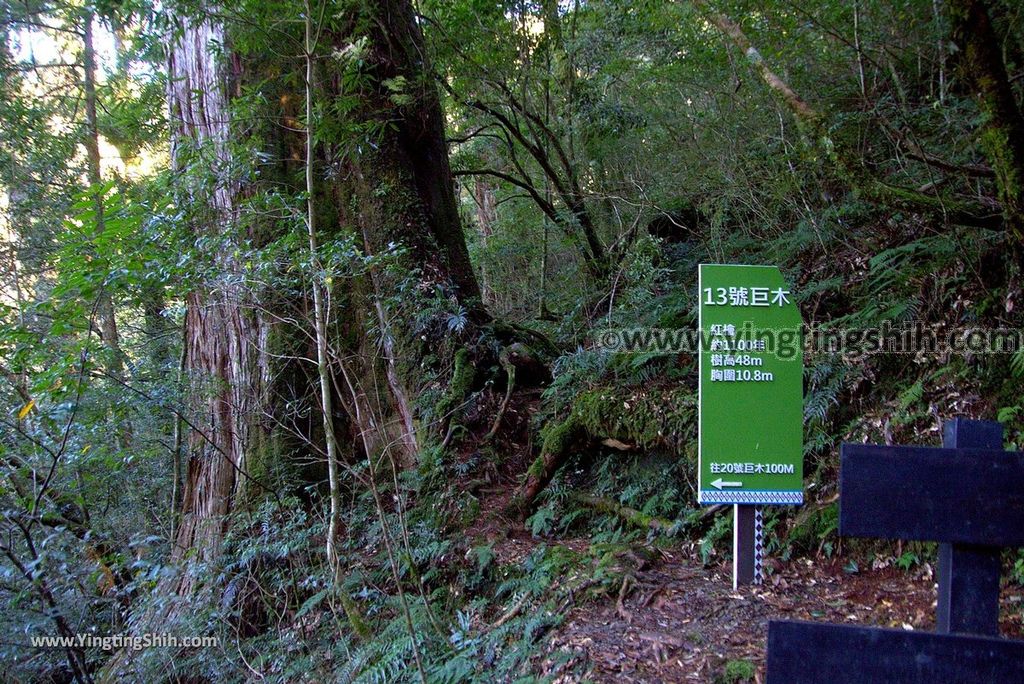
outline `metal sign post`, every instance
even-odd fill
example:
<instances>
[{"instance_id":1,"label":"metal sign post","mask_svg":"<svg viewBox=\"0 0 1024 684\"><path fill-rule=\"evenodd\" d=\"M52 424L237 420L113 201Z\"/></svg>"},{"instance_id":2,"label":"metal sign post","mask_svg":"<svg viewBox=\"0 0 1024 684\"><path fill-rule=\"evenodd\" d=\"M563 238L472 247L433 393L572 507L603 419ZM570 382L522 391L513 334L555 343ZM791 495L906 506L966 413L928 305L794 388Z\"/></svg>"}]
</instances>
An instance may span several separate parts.
<instances>
[{"instance_id":1,"label":"metal sign post","mask_svg":"<svg viewBox=\"0 0 1024 684\"><path fill-rule=\"evenodd\" d=\"M699 504L734 504L733 586L761 582L763 562L763 520L761 506L769 504L798 505L803 503L802 443L803 431L803 375L802 320L790 288L776 266L704 264L699 266L699 328L701 347L699 355L698 498Z\"/></svg>"}]
</instances>

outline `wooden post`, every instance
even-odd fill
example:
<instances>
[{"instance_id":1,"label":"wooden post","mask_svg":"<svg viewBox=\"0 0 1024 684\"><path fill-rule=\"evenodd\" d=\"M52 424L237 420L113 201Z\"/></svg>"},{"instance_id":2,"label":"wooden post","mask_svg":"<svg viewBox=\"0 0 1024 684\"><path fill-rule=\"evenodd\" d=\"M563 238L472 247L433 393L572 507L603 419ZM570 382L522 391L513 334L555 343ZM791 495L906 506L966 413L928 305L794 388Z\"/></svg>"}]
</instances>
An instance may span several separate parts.
<instances>
[{"instance_id":1,"label":"wooden post","mask_svg":"<svg viewBox=\"0 0 1024 684\"><path fill-rule=\"evenodd\" d=\"M891 684L1024 682L1024 641L993 638L998 636L1000 548L1024 546L1024 452L1008 452L1002 448L1002 427L996 422L956 419L945 424L943 448L842 444L840 459L840 489L839 532L842 536L933 541L940 543L936 634L838 625L773 621L769 623L767 684L853 684L881 681Z\"/></svg>"},{"instance_id":2,"label":"wooden post","mask_svg":"<svg viewBox=\"0 0 1024 684\"><path fill-rule=\"evenodd\" d=\"M733 590L737 589L741 585L757 584L756 559L759 552L757 548L756 521L756 506L735 504L734 509L733 546Z\"/></svg>"},{"instance_id":3,"label":"wooden post","mask_svg":"<svg viewBox=\"0 0 1024 684\"><path fill-rule=\"evenodd\" d=\"M766 675L767 684L996 684L1024 681L1024 642L973 635L956 635L844 625L773 620L769 622Z\"/></svg>"},{"instance_id":4,"label":"wooden post","mask_svg":"<svg viewBox=\"0 0 1024 684\"><path fill-rule=\"evenodd\" d=\"M969 633L990 636L999 636L999 586L1001 565L1000 548L956 543L940 543L938 557L938 593L936 619L936 631L940 633ZM1001 424L991 421L980 421L957 418L944 423L943 447L947 448L970 449L1003 449L1003 430ZM977 496L984 496L984 492L978 492Z\"/></svg>"}]
</instances>

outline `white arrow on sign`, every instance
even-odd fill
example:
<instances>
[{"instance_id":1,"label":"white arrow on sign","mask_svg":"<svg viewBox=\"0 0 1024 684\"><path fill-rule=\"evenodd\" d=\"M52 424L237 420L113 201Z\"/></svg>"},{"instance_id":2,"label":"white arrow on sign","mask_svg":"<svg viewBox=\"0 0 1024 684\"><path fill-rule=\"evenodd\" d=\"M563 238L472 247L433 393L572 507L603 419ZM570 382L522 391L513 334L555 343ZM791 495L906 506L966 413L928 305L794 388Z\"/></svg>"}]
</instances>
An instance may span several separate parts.
<instances>
[{"instance_id":1,"label":"white arrow on sign","mask_svg":"<svg viewBox=\"0 0 1024 684\"><path fill-rule=\"evenodd\" d=\"M711 482L712 486L720 490L724 488L735 488L742 487L742 482L723 481L721 477Z\"/></svg>"}]
</instances>

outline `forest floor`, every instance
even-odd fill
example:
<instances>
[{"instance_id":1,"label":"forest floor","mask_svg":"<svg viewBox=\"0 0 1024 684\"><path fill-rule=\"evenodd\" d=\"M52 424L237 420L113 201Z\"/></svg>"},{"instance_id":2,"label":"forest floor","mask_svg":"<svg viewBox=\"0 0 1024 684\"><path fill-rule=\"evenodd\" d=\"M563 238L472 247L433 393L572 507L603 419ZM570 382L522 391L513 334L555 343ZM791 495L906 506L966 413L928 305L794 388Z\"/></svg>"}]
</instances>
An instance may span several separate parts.
<instances>
[{"instance_id":1,"label":"forest floor","mask_svg":"<svg viewBox=\"0 0 1024 684\"><path fill-rule=\"evenodd\" d=\"M731 562L717 556L705 567L695 541L680 538L676 543L634 544L618 554L615 571L621 583L607 591L578 592L565 604L564 620L547 636L547 646L533 661L533 673L551 676L555 682L701 682L730 684L763 683L768 620L798 620L916 630L934 630L937 587L933 565L920 562L904 570L893 557L876 556L864 563L864 553L856 554L859 565L853 566L849 552L829 557L766 558L767 579L763 585L732 589ZM515 484L512 474L524 471L532 459L528 440L511 438L503 473L492 473L501 485L482 489L480 514L466 534L477 543L490 543L500 565L522 563L539 545L568 547L582 558L594 559L592 539L579 536L535 536L504 513ZM1024 588L1016 584L1003 589L1000 628L1003 637L1024 638ZM510 405L504 426L513 435L528 435L529 417L538 404L537 396L529 396L527 403ZM753 671L753 678L728 678L723 675L731 662L735 672ZM580 567L583 577L595 568Z\"/></svg>"},{"instance_id":2,"label":"forest floor","mask_svg":"<svg viewBox=\"0 0 1024 684\"><path fill-rule=\"evenodd\" d=\"M847 573L839 560L816 561L801 559L780 565L764 586L732 590L730 568L703 568L698 560L682 555L667 555L649 570L633 572L632 586L624 600L594 601L574 608L551 637L550 651L567 650L585 666L585 679L600 682L702 682L731 681L722 677L728 661L745 661L755 668L754 682L764 682L764 661L768 619L794 619L920 630L934 629L935 582L928 566L913 574L892 566ZM1004 593L1002 635L1020 637L1024 631L1020 587Z\"/></svg>"},{"instance_id":3,"label":"forest floor","mask_svg":"<svg viewBox=\"0 0 1024 684\"><path fill-rule=\"evenodd\" d=\"M559 682L591 681L596 682L763 682L767 627L770 619L790 619L920 630L934 629L936 585L933 567L927 562L906 570L896 566L894 558L877 559L873 567L852 569L847 558L799 558L784 562L772 558L765 584L732 590L731 565L722 561L705 568L692 541L674 548L630 555L619 590L574 602L560 625L548 637L547 648L534 667ZM583 537L534 539L527 531L510 531L495 540L496 518L485 515L493 523L474 530L496 541L495 552L503 564L523 559L539 544L567 546L577 552L585 552L591 543ZM1016 585L1003 590L1001 635L1024 639L1024 590ZM754 671L753 679L723 677L727 665L733 661L736 672ZM489 507L494 513L505 497L497 496Z\"/></svg>"}]
</instances>

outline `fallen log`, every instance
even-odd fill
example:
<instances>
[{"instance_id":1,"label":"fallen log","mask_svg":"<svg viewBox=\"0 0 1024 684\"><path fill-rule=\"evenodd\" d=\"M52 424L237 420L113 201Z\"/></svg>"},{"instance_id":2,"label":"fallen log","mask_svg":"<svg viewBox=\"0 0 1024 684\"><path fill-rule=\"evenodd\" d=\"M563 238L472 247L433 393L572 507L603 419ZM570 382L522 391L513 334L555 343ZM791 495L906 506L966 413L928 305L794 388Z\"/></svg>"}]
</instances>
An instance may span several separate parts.
<instances>
[{"instance_id":1,"label":"fallen log","mask_svg":"<svg viewBox=\"0 0 1024 684\"><path fill-rule=\"evenodd\" d=\"M649 529L664 533L669 532L673 527L677 527L676 523L660 517L646 514L640 511L607 498L579 493L571 493L572 500L601 512L616 515L628 523L636 527Z\"/></svg>"},{"instance_id":2,"label":"fallen log","mask_svg":"<svg viewBox=\"0 0 1024 684\"><path fill-rule=\"evenodd\" d=\"M551 425L545 430L541 453L527 471L525 480L509 503L509 512L524 518L533 510L537 496L551 480L577 444L588 438L586 429L577 416L571 414L565 421Z\"/></svg>"},{"instance_id":3,"label":"fallen log","mask_svg":"<svg viewBox=\"0 0 1024 684\"><path fill-rule=\"evenodd\" d=\"M598 445L621 451L668 449L679 451L695 426L694 400L690 390L674 388L633 389L618 393L612 388L596 388L579 394L573 399L571 410L564 420L547 424L542 431L542 451L530 466L522 483L511 500L507 510L510 514L525 517L534 511L537 497L574 453Z\"/></svg>"}]
</instances>

